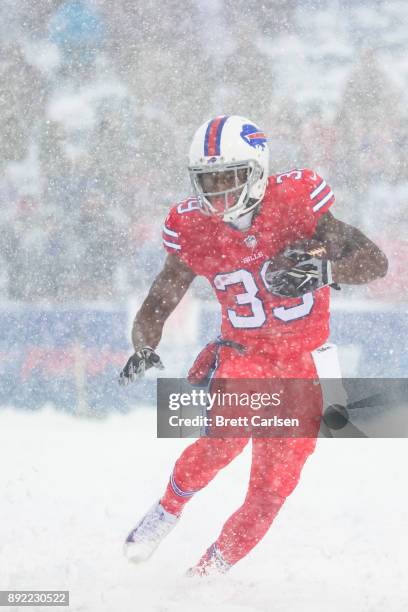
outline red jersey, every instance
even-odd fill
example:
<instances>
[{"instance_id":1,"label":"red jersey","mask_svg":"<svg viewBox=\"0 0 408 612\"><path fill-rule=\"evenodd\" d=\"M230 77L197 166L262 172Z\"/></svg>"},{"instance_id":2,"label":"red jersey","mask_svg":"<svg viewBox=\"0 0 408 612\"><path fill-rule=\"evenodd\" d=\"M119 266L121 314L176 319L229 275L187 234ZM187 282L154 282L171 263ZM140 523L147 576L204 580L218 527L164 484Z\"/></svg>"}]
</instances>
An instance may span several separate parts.
<instances>
[{"instance_id":1,"label":"red jersey","mask_svg":"<svg viewBox=\"0 0 408 612\"><path fill-rule=\"evenodd\" d=\"M267 262L299 239L311 238L315 232L318 220L334 202L334 195L327 183L313 171L301 169L270 177L265 194L248 230L242 231L214 216L205 216L200 210L198 202L195 198L190 198L172 207L165 221L163 232L164 246L169 253L175 254L198 275L205 276L212 285L222 309L222 337L246 345L263 344L273 345L274 350L285 350L310 351L324 343L329 335L329 288L325 287L297 298L276 297L266 289L262 277L262 271L267 266Z\"/></svg>"}]
</instances>

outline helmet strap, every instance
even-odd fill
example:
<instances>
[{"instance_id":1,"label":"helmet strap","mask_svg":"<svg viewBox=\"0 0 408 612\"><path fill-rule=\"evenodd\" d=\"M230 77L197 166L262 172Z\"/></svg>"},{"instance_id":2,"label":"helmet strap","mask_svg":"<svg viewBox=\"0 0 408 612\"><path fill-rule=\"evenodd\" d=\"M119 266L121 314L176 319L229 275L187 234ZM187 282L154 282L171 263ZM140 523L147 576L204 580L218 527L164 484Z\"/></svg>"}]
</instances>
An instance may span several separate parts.
<instances>
[{"instance_id":1,"label":"helmet strap","mask_svg":"<svg viewBox=\"0 0 408 612\"><path fill-rule=\"evenodd\" d=\"M251 211L244 213L234 221L229 224L236 229L241 231L245 231L249 229L251 226L253 221L254 215L256 211L255 210L251 210Z\"/></svg>"}]
</instances>

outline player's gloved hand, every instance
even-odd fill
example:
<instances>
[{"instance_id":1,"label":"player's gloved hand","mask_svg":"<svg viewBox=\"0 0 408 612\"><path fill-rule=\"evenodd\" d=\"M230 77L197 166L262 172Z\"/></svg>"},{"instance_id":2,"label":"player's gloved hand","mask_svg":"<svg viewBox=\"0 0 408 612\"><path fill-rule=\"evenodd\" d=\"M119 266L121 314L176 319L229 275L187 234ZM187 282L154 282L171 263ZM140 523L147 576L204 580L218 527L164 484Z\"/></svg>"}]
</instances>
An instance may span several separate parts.
<instances>
[{"instance_id":1,"label":"player's gloved hand","mask_svg":"<svg viewBox=\"0 0 408 612\"><path fill-rule=\"evenodd\" d=\"M126 385L135 380L144 377L145 371L153 367L160 369L164 369L164 366L158 354L150 347L143 347L134 353L128 360L120 374L119 380L119 384Z\"/></svg>"},{"instance_id":2,"label":"player's gloved hand","mask_svg":"<svg viewBox=\"0 0 408 612\"><path fill-rule=\"evenodd\" d=\"M300 243L287 248L284 252L284 257L292 263L291 267L281 270L274 269L272 261L270 266L264 266L261 273L266 287L272 294L282 297L300 297L306 293L311 292L328 285L338 288L333 282L331 271L331 263L328 257L324 245L311 241L305 244Z\"/></svg>"}]
</instances>

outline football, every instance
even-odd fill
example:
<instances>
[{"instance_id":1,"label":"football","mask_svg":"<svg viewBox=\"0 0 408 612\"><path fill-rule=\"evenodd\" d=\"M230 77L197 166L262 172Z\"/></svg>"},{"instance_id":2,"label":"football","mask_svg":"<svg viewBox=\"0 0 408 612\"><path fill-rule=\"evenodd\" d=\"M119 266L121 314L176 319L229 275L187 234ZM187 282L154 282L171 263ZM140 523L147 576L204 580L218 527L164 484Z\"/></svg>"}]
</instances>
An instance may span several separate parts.
<instances>
[{"instance_id":1,"label":"football","mask_svg":"<svg viewBox=\"0 0 408 612\"><path fill-rule=\"evenodd\" d=\"M297 262L314 257L320 258L325 257L329 259L326 247L322 242L312 239L307 239L303 240L300 240L287 247L280 253L271 259L269 263L267 272L270 273L272 272L291 269Z\"/></svg>"},{"instance_id":2,"label":"football","mask_svg":"<svg viewBox=\"0 0 408 612\"><path fill-rule=\"evenodd\" d=\"M325 257L331 261L335 261L341 258L344 254L344 249L337 244L335 240L331 241L328 235L328 239L323 242L312 238L298 241L288 247L287 251L302 251L308 254L312 257L322 258Z\"/></svg>"}]
</instances>

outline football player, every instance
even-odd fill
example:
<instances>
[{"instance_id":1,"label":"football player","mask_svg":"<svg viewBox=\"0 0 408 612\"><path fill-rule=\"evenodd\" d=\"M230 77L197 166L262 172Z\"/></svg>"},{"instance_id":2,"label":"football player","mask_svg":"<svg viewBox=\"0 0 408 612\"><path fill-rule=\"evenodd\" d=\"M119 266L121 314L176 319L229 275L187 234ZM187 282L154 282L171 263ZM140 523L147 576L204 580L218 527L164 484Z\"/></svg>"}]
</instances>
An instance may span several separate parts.
<instances>
[{"instance_id":1,"label":"football player","mask_svg":"<svg viewBox=\"0 0 408 612\"><path fill-rule=\"evenodd\" d=\"M380 249L359 230L337 219L330 211L335 199L330 186L314 170L296 169L269 177L269 154L266 135L251 120L237 116L219 116L203 124L194 135L189 154L189 169L194 195L171 207L163 227L163 244L169 255L135 318L132 336L135 351L120 374L123 385L142 376L147 368L164 367L156 351L166 319L181 300L196 275L207 277L222 308L221 338L206 347L190 372L190 379L203 378L212 368L214 379L289 378L313 379L317 377L312 351L324 344L329 336L329 303L331 286L367 283L386 274L387 259ZM316 436L306 438L253 438L250 481L244 503L225 523L217 539L189 572L194 575L225 572L247 554L264 536L285 500L296 487L304 463L315 447ZM125 544L126 555L134 562L145 561L176 524L186 503L213 479L217 473L242 451L249 438L220 438L202 437L186 448L177 461L164 494L130 533Z\"/></svg>"}]
</instances>

